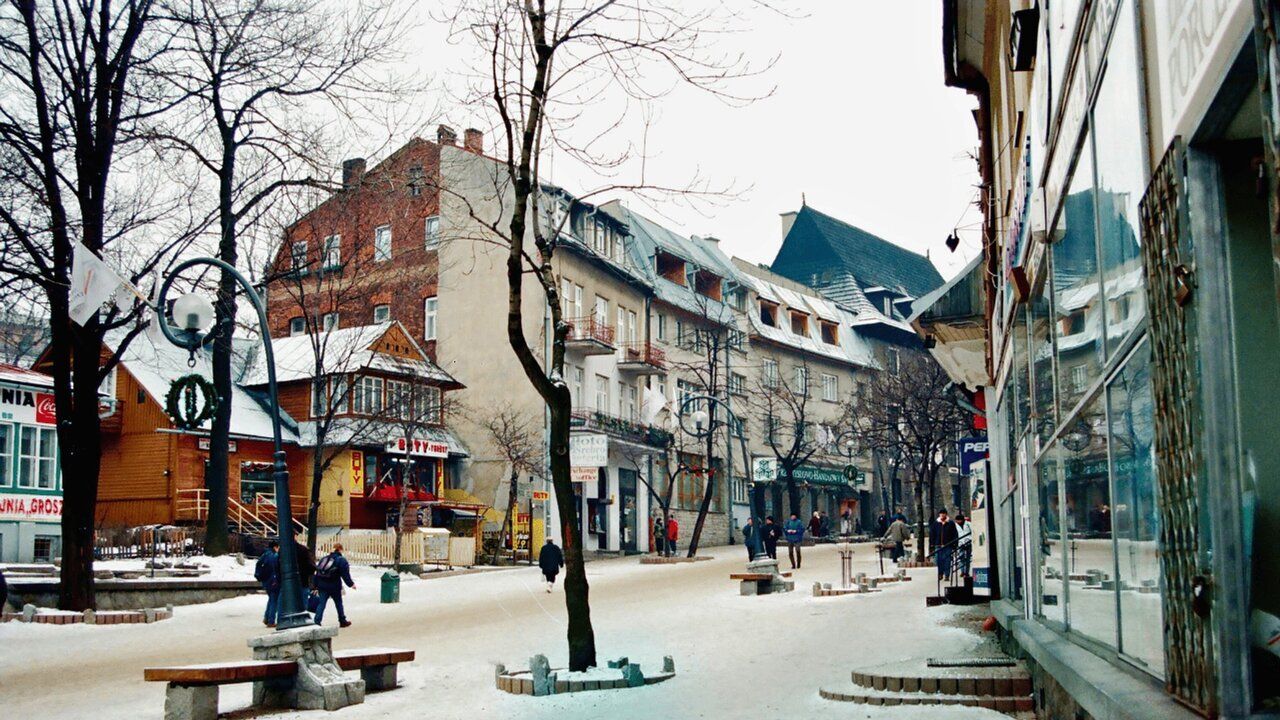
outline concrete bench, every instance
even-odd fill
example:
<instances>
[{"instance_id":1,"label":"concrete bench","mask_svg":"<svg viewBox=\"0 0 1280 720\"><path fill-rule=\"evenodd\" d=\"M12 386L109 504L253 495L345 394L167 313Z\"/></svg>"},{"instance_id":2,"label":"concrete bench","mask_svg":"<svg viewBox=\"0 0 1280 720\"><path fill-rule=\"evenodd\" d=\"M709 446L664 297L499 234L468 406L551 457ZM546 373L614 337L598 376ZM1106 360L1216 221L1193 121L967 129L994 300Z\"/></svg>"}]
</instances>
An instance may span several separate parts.
<instances>
[{"instance_id":1,"label":"concrete bench","mask_svg":"<svg viewBox=\"0 0 1280 720\"><path fill-rule=\"evenodd\" d=\"M222 685L266 681L291 677L297 673L297 662L284 660L252 660L245 661L148 668L144 668L144 681L167 683L165 706L165 720L216 720L218 713L218 687ZM415 651L386 648L370 648L333 653L335 662L344 671L360 670L366 691L388 690L397 686L396 669L398 663L413 661Z\"/></svg>"}]
</instances>

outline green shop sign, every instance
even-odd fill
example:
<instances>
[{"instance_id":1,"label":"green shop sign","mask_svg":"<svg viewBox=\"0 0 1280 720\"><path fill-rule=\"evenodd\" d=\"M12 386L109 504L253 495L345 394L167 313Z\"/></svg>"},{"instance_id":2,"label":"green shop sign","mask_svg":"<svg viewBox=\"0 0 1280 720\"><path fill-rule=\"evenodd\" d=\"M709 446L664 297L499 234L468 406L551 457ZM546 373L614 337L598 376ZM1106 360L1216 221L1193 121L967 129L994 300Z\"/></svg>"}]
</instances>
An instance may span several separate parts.
<instances>
[{"instance_id":1,"label":"green shop sign","mask_svg":"<svg viewBox=\"0 0 1280 720\"><path fill-rule=\"evenodd\" d=\"M856 480L852 480L848 477L847 468L837 468L808 465L802 465L792 472L793 478L798 482L824 486L856 486L865 484L865 474L858 470L858 476ZM756 458L753 464L753 479L757 482L771 482L779 478L780 472L776 458Z\"/></svg>"}]
</instances>

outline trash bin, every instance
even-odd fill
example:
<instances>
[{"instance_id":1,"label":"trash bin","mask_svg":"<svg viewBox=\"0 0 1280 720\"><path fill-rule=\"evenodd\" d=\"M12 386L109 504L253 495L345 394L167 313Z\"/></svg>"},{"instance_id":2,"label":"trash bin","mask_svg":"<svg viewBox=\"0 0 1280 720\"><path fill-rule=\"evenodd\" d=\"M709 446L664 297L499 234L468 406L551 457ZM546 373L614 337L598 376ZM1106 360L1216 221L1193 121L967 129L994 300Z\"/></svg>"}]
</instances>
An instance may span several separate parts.
<instances>
[{"instance_id":1,"label":"trash bin","mask_svg":"<svg viewBox=\"0 0 1280 720\"><path fill-rule=\"evenodd\" d=\"M381 577L381 603L398 603L399 599L399 593L400 579L398 574L387 570Z\"/></svg>"}]
</instances>

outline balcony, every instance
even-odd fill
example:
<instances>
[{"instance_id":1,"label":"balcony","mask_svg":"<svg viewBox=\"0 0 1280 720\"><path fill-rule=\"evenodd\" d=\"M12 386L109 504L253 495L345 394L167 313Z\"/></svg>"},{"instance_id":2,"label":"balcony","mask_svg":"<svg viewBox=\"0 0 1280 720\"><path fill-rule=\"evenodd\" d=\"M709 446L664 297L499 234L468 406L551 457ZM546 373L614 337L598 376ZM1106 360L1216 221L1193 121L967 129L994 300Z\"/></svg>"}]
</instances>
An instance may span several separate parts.
<instances>
[{"instance_id":1,"label":"balcony","mask_svg":"<svg viewBox=\"0 0 1280 720\"><path fill-rule=\"evenodd\" d=\"M569 332L566 338L566 349L577 352L582 355L604 355L616 352L614 329L594 316L589 316L565 320L569 327Z\"/></svg>"},{"instance_id":2,"label":"balcony","mask_svg":"<svg viewBox=\"0 0 1280 720\"><path fill-rule=\"evenodd\" d=\"M632 420L589 408L573 408L570 421L572 430L587 430L599 432L627 442L661 448L666 446L671 441L671 434L667 431Z\"/></svg>"},{"instance_id":3,"label":"balcony","mask_svg":"<svg viewBox=\"0 0 1280 720\"><path fill-rule=\"evenodd\" d=\"M620 371L631 372L640 375L664 375L667 369L665 351L649 342L638 341L621 344L621 351L617 366Z\"/></svg>"}]
</instances>

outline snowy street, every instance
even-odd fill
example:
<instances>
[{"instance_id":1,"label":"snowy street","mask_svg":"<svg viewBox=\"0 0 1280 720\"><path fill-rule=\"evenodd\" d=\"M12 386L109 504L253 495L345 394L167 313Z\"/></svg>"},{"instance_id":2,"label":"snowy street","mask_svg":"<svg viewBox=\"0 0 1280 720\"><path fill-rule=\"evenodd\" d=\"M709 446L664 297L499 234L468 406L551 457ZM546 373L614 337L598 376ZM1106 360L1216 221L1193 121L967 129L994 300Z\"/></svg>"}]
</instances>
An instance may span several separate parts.
<instances>
[{"instance_id":1,"label":"snowy street","mask_svg":"<svg viewBox=\"0 0 1280 720\"><path fill-rule=\"evenodd\" d=\"M673 655L679 675L671 682L635 690L611 690L541 698L510 695L494 689L494 663L524 668L531 653L546 652L554 667L565 663L564 606L561 589L548 596L535 568L509 569L428 580L404 579L399 605L378 604L378 569L354 567L357 589L346 597L352 625L335 640L334 649L386 646L416 649L417 661L401 668L401 688L369 696L365 704L330 714L321 711L269 713L272 718L368 718L430 714L440 718L512 717L527 718L697 718L822 716L836 718L999 718L993 711L965 708L870 708L820 699L817 688L847 683L853 667L899 659L964 655L982 644L978 635L947 622L963 610L948 606L926 610L923 597L934 589L932 569L912 570L915 582L889 585L882 593L814 599L809 590L813 581L839 583L839 564L833 545L806 549L804 567L795 574L796 593L743 598L727 574L741 570L746 552L740 547L714 549L714 561L675 565L641 566L635 557L597 561L587 564L600 664L624 654L648 669L658 669L664 654ZM175 619L149 625L96 626L0 624L0 705L8 717L161 718L165 684L141 681L145 666L249 659L246 639L260 633L264 596L259 595L175 609ZM249 684L222 688L220 711L237 718L251 717ZM878 572L870 545L860 545L855 556L854 571ZM331 607L326 624L337 622Z\"/></svg>"}]
</instances>

